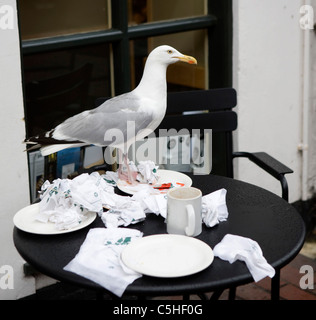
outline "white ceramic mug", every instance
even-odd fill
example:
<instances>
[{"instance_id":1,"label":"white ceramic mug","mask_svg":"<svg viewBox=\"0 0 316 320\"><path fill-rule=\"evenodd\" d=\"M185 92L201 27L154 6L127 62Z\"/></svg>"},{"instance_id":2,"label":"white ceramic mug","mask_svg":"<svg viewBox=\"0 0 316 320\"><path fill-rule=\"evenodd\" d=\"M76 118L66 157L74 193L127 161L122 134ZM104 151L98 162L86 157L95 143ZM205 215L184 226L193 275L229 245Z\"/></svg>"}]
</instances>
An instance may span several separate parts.
<instances>
[{"instance_id":1,"label":"white ceramic mug","mask_svg":"<svg viewBox=\"0 0 316 320\"><path fill-rule=\"evenodd\" d=\"M190 236L195 236L199 235L202 231L201 202L202 204L202 193L199 189L192 187L182 187L180 188L175 188L168 191L167 196L167 217L166 221L167 227L167 232L171 234L178 234Z\"/></svg>"}]
</instances>

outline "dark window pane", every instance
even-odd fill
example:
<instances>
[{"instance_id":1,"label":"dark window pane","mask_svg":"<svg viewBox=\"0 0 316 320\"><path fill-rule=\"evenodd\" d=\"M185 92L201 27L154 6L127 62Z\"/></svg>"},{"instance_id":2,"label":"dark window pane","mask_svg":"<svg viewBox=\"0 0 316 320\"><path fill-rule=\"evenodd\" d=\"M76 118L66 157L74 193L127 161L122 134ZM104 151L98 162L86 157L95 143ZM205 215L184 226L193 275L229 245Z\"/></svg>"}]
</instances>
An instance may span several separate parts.
<instances>
[{"instance_id":1,"label":"dark window pane","mask_svg":"<svg viewBox=\"0 0 316 320\"><path fill-rule=\"evenodd\" d=\"M82 111L94 108L94 103L95 99L101 96L111 96L110 69L110 53L108 44L99 45L45 53L41 53L24 56L25 101L28 136L32 136L44 131L49 130L67 118Z\"/></svg>"},{"instance_id":2,"label":"dark window pane","mask_svg":"<svg viewBox=\"0 0 316 320\"><path fill-rule=\"evenodd\" d=\"M135 25L148 22L153 22L176 19L187 18L197 16L201 16L206 14L207 1L205 0L139 0L128 0L129 10L129 25Z\"/></svg>"},{"instance_id":3,"label":"dark window pane","mask_svg":"<svg viewBox=\"0 0 316 320\"><path fill-rule=\"evenodd\" d=\"M93 31L102 30L109 28L108 21L108 7L107 0L49 0L19 0L19 12L21 28L21 35L23 40L47 37Z\"/></svg>"},{"instance_id":4,"label":"dark window pane","mask_svg":"<svg viewBox=\"0 0 316 320\"><path fill-rule=\"evenodd\" d=\"M198 60L198 65L194 66L179 62L169 66L167 73L168 91L179 91L197 89L208 89L208 84L207 53L207 32L204 30L198 30L196 31L192 31L155 37L144 39L138 39L130 42L131 60L131 79L132 87L135 87L139 82L142 76L143 68L148 54L157 46L166 44L172 46L184 54L193 56Z\"/></svg>"}]
</instances>

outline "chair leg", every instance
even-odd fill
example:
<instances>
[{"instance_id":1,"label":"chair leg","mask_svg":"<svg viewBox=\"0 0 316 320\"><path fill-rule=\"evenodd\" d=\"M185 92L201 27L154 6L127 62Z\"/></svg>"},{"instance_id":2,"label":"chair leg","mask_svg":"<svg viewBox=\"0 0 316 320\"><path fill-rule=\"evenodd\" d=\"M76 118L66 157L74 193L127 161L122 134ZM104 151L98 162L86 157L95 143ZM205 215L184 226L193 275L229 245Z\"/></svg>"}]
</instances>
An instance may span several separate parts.
<instances>
[{"instance_id":1,"label":"chair leg","mask_svg":"<svg viewBox=\"0 0 316 320\"><path fill-rule=\"evenodd\" d=\"M198 294L197 294L200 299L203 300L208 300L207 295L204 293L200 293Z\"/></svg>"},{"instance_id":2,"label":"chair leg","mask_svg":"<svg viewBox=\"0 0 316 320\"><path fill-rule=\"evenodd\" d=\"M218 300L222 293L223 293L224 289L222 289L220 290L214 291L214 292L210 298L210 300Z\"/></svg>"},{"instance_id":3,"label":"chair leg","mask_svg":"<svg viewBox=\"0 0 316 320\"><path fill-rule=\"evenodd\" d=\"M280 296L280 269L276 269L275 271L276 271L275 275L271 280L271 300L279 300Z\"/></svg>"},{"instance_id":4,"label":"chair leg","mask_svg":"<svg viewBox=\"0 0 316 320\"><path fill-rule=\"evenodd\" d=\"M228 299L231 300L235 300L236 294L236 287L231 287L229 290L229 295Z\"/></svg>"}]
</instances>

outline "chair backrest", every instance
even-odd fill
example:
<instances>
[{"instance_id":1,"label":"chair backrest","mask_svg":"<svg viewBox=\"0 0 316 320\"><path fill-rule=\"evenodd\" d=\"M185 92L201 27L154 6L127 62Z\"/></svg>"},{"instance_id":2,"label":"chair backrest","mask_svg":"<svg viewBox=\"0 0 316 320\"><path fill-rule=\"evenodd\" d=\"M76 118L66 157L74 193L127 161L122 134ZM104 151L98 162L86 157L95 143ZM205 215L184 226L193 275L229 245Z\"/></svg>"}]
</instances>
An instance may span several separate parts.
<instances>
[{"instance_id":1,"label":"chair backrest","mask_svg":"<svg viewBox=\"0 0 316 320\"><path fill-rule=\"evenodd\" d=\"M86 64L77 69L55 77L38 81L34 81L30 82L25 85L26 105L29 127L38 127L39 124L43 130L50 130L55 124L54 121L60 122L69 117L84 110L87 106L87 100L90 81L92 70L92 64Z\"/></svg>"},{"instance_id":2,"label":"chair backrest","mask_svg":"<svg viewBox=\"0 0 316 320\"><path fill-rule=\"evenodd\" d=\"M193 129L212 129L212 172L228 176L233 178L232 150L233 152L232 139L232 133L237 127L237 114L232 110L237 104L237 95L235 89L231 88L224 88L220 89L202 90L168 93L167 104L167 114L157 130L174 128L178 131L183 128L188 129L191 134Z\"/></svg>"},{"instance_id":3,"label":"chair backrest","mask_svg":"<svg viewBox=\"0 0 316 320\"><path fill-rule=\"evenodd\" d=\"M174 129L178 132L182 129L187 129L191 135L194 129L212 129L212 173L215 173L228 176L233 178L232 150L233 152L232 139L232 133L237 127L237 114L232 110L237 104L237 95L235 89L231 88L223 88L221 89L199 90L180 92L175 92L168 93L167 100L167 110L166 115L159 127L155 130L156 136L160 136L162 129L168 130L168 134L173 132L169 129ZM95 101L97 107L109 98L100 98Z\"/></svg>"},{"instance_id":4,"label":"chair backrest","mask_svg":"<svg viewBox=\"0 0 316 320\"><path fill-rule=\"evenodd\" d=\"M167 100L167 111L164 119L158 128L159 129L164 129L173 128L177 129L186 128L190 130L195 129L211 129L215 132L223 132L232 131L237 128L237 114L231 110L236 106L236 93L234 89L230 88L228 89L198 90L194 91L168 93Z\"/></svg>"}]
</instances>

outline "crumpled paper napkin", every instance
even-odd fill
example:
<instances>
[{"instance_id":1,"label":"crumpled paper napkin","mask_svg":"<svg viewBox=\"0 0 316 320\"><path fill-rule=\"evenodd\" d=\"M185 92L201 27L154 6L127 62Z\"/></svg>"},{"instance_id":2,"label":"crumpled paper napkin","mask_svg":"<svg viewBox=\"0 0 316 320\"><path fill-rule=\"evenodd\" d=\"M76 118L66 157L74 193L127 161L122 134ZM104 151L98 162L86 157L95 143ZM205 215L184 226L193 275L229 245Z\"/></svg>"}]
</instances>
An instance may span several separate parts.
<instances>
[{"instance_id":1,"label":"crumpled paper napkin","mask_svg":"<svg viewBox=\"0 0 316 320\"><path fill-rule=\"evenodd\" d=\"M262 251L258 243L252 239L240 236L229 234L227 234L213 249L214 256L216 256L223 260L229 261L231 263L235 262L236 260L240 260L245 262L247 266L255 281L255 282L259 281L267 276L271 278L275 275L275 269L269 264L267 262L263 255Z\"/></svg>"},{"instance_id":2,"label":"crumpled paper napkin","mask_svg":"<svg viewBox=\"0 0 316 320\"><path fill-rule=\"evenodd\" d=\"M104 212L100 212L99 215L107 228L115 228L121 226L126 226L137 223L145 219L146 215L140 203L131 199L131 197L125 196L121 196L114 193L109 195L108 200L103 202L103 204L108 210Z\"/></svg>"},{"instance_id":3,"label":"crumpled paper napkin","mask_svg":"<svg viewBox=\"0 0 316 320\"><path fill-rule=\"evenodd\" d=\"M139 182L153 184L157 182L159 177L158 178L157 172L158 168L153 161L140 161L137 167L139 174L137 175L137 179Z\"/></svg>"},{"instance_id":4,"label":"crumpled paper napkin","mask_svg":"<svg viewBox=\"0 0 316 320\"><path fill-rule=\"evenodd\" d=\"M117 173L107 171L106 175L101 175L97 172L89 174L82 174L72 180L66 179L57 179L50 183L48 181L43 184L41 194L40 211L36 219L43 222L53 222L58 230L70 229L76 226L86 219L86 214L90 211L97 212L100 217L107 228L115 228L137 223L145 219L147 213L153 213L166 218L167 212L167 198L166 194L161 194L149 184L139 184L136 188L136 192L132 197L118 195L114 191L118 178ZM226 190L222 189L202 197L202 219L206 226L212 227L222 221L226 220L228 216L228 212L226 204Z\"/></svg>"},{"instance_id":5,"label":"crumpled paper napkin","mask_svg":"<svg viewBox=\"0 0 316 320\"><path fill-rule=\"evenodd\" d=\"M143 188L139 191L134 194L131 198L133 200L140 203L145 213L153 213L157 215L161 215L162 217L166 218L167 212L167 198L166 194L159 194L161 193L153 194L152 192L152 188L148 185L147 188Z\"/></svg>"},{"instance_id":6,"label":"crumpled paper napkin","mask_svg":"<svg viewBox=\"0 0 316 320\"><path fill-rule=\"evenodd\" d=\"M53 222L58 230L70 229L81 223L86 217L86 213L90 211L101 213L103 210L102 203L109 198L110 194L114 194L114 188L107 183L98 173L93 173L91 174L83 174L71 180L69 179L57 179L50 183L46 180L41 189L41 193L40 210L37 216L37 220L44 222Z\"/></svg>"},{"instance_id":7,"label":"crumpled paper napkin","mask_svg":"<svg viewBox=\"0 0 316 320\"><path fill-rule=\"evenodd\" d=\"M119 297L122 296L127 286L134 281L142 276L142 275L128 268L121 262L120 255L124 248L130 243L136 239L141 238L143 234L140 231L126 228L117 228L113 229L99 228L95 228L89 230L85 240L81 246L79 251L75 258L68 263L64 268L64 270L72 272L91 280L99 284Z\"/></svg>"},{"instance_id":8,"label":"crumpled paper napkin","mask_svg":"<svg viewBox=\"0 0 316 320\"><path fill-rule=\"evenodd\" d=\"M218 224L223 221L226 221L228 217L228 211L226 203L226 199L227 189L221 189L216 191L202 197L202 220L207 227L212 227ZM166 218L167 214L167 194L151 194L149 189L143 188L132 196L132 199L140 202L145 212L147 213L151 212Z\"/></svg>"},{"instance_id":9,"label":"crumpled paper napkin","mask_svg":"<svg viewBox=\"0 0 316 320\"><path fill-rule=\"evenodd\" d=\"M219 222L226 221L228 217L228 211L226 203L226 199L227 189L221 189L216 191L202 197L202 219L206 226L212 227L218 224Z\"/></svg>"}]
</instances>

